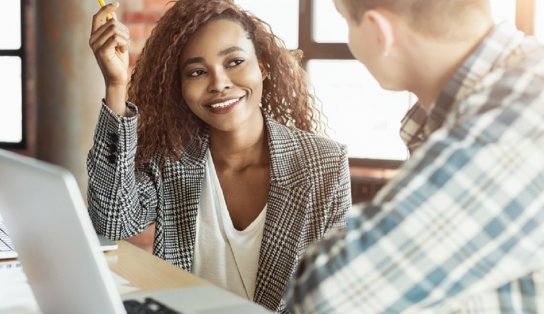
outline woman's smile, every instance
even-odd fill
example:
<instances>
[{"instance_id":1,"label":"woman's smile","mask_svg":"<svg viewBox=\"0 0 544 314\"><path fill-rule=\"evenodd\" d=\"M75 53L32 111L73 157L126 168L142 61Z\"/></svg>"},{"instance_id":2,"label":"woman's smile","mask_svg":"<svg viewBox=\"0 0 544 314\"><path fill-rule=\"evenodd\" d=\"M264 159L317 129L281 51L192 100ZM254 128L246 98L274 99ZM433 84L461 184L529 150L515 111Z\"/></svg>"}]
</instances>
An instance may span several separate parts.
<instances>
[{"instance_id":1,"label":"woman's smile","mask_svg":"<svg viewBox=\"0 0 544 314\"><path fill-rule=\"evenodd\" d=\"M206 108L211 112L215 114L224 114L230 112L233 108L239 104L244 100L245 100L245 96L241 96L243 97L231 98L223 99L214 101L210 104L205 105Z\"/></svg>"}]
</instances>

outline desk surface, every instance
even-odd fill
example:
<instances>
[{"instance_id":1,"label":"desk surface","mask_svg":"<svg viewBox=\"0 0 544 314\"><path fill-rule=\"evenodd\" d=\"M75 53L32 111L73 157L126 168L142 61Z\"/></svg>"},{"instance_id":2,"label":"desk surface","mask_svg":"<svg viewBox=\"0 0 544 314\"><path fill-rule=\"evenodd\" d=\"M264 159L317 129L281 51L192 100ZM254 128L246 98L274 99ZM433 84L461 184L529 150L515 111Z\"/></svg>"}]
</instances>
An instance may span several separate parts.
<instances>
[{"instance_id":1,"label":"desk surface","mask_svg":"<svg viewBox=\"0 0 544 314\"><path fill-rule=\"evenodd\" d=\"M206 280L199 278L188 272L176 267L161 259L125 241L118 241L118 249L104 253L111 271L128 281L130 288L136 288L141 291L161 290L175 288L202 285L213 285ZM16 259L0 261L0 271L4 266L4 272L0 273L0 292L0 313L41 313L35 300L25 275ZM123 290L118 286L119 292L123 295ZM124 292L130 292L135 290L129 289ZM1 298L7 296L7 301Z\"/></svg>"},{"instance_id":2,"label":"desk surface","mask_svg":"<svg viewBox=\"0 0 544 314\"><path fill-rule=\"evenodd\" d=\"M159 258L125 241L119 241L117 250L110 251L105 253L109 268L118 275L126 279L135 287L144 291L158 290L199 285L210 283Z\"/></svg>"}]
</instances>

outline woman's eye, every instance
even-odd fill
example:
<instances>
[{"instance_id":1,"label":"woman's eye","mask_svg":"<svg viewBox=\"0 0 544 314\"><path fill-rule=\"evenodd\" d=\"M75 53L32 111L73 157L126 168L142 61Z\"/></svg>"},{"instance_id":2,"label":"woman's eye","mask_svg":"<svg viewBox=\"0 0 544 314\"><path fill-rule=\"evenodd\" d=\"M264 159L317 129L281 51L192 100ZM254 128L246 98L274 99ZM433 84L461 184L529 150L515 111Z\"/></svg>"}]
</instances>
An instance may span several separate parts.
<instances>
[{"instance_id":1,"label":"woman's eye","mask_svg":"<svg viewBox=\"0 0 544 314\"><path fill-rule=\"evenodd\" d=\"M204 70L195 70L188 73L189 78L190 77L197 77L202 75L206 73L205 72Z\"/></svg>"},{"instance_id":2,"label":"woman's eye","mask_svg":"<svg viewBox=\"0 0 544 314\"><path fill-rule=\"evenodd\" d=\"M238 65L244 62L244 60L242 59L237 59L230 61L228 64L229 67L233 67Z\"/></svg>"}]
</instances>

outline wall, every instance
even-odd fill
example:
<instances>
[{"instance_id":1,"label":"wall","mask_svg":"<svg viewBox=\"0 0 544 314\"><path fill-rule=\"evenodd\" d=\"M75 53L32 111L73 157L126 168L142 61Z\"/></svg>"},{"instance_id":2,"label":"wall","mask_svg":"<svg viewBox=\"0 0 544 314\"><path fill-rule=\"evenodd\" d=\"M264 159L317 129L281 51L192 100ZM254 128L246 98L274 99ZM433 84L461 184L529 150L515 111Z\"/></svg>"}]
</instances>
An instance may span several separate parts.
<instances>
[{"instance_id":1,"label":"wall","mask_svg":"<svg viewBox=\"0 0 544 314\"><path fill-rule=\"evenodd\" d=\"M169 6L169 0L133 0L121 2L120 10L120 20L129 28L131 39L129 50L130 56L130 65L134 65L144 45L147 38L151 32L156 22L162 14Z\"/></svg>"},{"instance_id":2,"label":"wall","mask_svg":"<svg viewBox=\"0 0 544 314\"><path fill-rule=\"evenodd\" d=\"M35 11L36 49L36 93L37 109L36 156L41 159L64 166L75 175L83 192L86 188L85 156L91 144L92 134L97 115L99 101L103 94L104 87L92 53L88 47L88 37L90 33L91 13L94 8L92 1L61 0L49 0L47 1L36 1Z\"/></svg>"}]
</instances>

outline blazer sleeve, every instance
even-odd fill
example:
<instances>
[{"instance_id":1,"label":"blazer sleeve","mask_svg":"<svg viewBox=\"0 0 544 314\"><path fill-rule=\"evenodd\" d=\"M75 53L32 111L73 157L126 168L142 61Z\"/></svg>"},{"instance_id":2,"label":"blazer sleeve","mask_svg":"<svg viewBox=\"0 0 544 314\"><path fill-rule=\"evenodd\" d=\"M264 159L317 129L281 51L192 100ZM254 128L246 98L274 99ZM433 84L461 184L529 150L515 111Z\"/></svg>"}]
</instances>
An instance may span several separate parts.
<instances>
[{"instance_id":1,"label":"blazer sleeve","mask_svg":"<svg viewBox=\"0 0 544 314\"><path fill-rule=\"evenodd\" d=\"M337 177L337 182L335 190L332 197L332 201L329 209L331 216L326 226L325 233L329 232L332 229L346 229L346 217L348 212L351 207L351 187L349 171L348 156L347 147L344 145L340 145L341 154L340 155Z\"/></svg>"},{"instance_id":2,"label":"blazer sleeve","mask_svg":"<svg viewBox=\"0 0 544 314\"><path fill-rule=\"evenodd\" d=\"M135 171L135 158L137 143L137 108L132 104L128 103L129 108L135 112L134 116L128 117L122 117L114 113L102 102L94 137L93 145L89 152L87 159L88 183L88 208L91 219L97 232L113 239L121 239L133 236L141 232L155 220L158 201L158 183L150 178L156 177L142 171Z\"/></svg>"}]
</instances>

